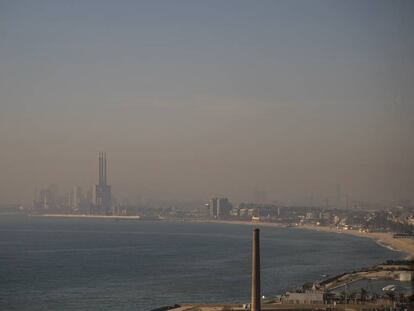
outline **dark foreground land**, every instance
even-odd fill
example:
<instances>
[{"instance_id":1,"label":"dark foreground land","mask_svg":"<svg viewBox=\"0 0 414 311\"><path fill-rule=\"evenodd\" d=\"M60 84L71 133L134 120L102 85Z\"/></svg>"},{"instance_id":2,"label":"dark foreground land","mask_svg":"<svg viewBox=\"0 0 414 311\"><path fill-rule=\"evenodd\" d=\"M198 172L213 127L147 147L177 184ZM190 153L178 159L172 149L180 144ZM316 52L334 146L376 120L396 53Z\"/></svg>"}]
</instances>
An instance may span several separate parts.
<instances>
[{"instance_id":1,"label":"dark foreground land","mask_svg":"<svg viewBox=\"0 0 414 311\"><path fill-rule=\"evenodd\" d=\"M337 304L336 306L332 305L324 304L302 305L304 304L266 304L262 306L262 310L270 311L274 310L275 311L294 311L312 311L317 310L321 311L326 310L345 311L360 311L389 310L390 306L389 305L373 304ZM202 305L200 304L196 305L184 304L179 307L171 309L164 309L164 310L181 311L229 311L233 310L236 311L246 310L250 310L249 306L247 308L242 305L229 305L231 304L222 305L218 304L214 305ZM163 310L162 308L158 310Z\"/></svg>"}]
</instances>

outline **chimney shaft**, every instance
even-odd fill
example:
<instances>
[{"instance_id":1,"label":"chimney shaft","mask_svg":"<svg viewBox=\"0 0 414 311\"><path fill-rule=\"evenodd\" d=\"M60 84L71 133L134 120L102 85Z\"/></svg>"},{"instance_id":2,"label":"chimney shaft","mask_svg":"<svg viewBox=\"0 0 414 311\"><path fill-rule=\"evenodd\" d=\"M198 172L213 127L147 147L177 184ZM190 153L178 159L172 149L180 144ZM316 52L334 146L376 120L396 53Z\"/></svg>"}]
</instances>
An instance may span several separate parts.
<instances>
[{"instance_id":1,"label":"chimney shaft","mask_svg":"<svg viewBox=\"0 0 414 311\"><path fill-rule=\"evenodd\" d=\"M252 273L251 296L251 311L261 311L261 302L260 279L260 240L259 229L255 229L253 230L252 253Z\"/></svg>"},{"instance_id":2,"label":"chimney shaft","mask_svg":"<svg viewBox=\"0 0 414 311\"><path fill-rule=\"evenodd\" d=\"M98 184L100 185L102 181L102 155L100 151L99 154L99 179Z\"/></svg>"},{"instance_id":3,"label":"chimney shaft","mask_svg":"<svg viewBox=\"0 0 414 311\"><path fill-rule=\"evenodd\" d=\"M104 168L104 183L106 186L107 182L107 162L106 151L105 153Z\"/></svg>"},{"instance_id":4,"label":"chimney shaft","mask_svg":"<svg viewBox=\"0 0 414 311\"><path fill-rule=\"evenodd\" d=\"M103 152L101 152L101 161L100 176L100 184L104 183L103 182L103 163L104 165L103 160Z\"/></svg>"}]
</instances>

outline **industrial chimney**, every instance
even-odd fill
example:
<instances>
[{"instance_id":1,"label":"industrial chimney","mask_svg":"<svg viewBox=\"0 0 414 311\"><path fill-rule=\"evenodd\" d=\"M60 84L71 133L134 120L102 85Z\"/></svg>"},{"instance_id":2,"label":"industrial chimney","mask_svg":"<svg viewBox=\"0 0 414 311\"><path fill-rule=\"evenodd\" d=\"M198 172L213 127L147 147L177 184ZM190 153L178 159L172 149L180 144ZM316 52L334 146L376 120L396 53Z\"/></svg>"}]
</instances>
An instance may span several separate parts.
<instances>
[{"instance_id":1,"label":"industrial chimney","mask_svg":"<svg viewBox=\"0 0 414 311\"><path fill-rule=\"evenodd\" d=\"M260 231L257 228L253 230L252 253L252 273L251 296L251 311L261 311L261 304L260 281L260 234L259 236Z\"/></svg>"}]
</instances>

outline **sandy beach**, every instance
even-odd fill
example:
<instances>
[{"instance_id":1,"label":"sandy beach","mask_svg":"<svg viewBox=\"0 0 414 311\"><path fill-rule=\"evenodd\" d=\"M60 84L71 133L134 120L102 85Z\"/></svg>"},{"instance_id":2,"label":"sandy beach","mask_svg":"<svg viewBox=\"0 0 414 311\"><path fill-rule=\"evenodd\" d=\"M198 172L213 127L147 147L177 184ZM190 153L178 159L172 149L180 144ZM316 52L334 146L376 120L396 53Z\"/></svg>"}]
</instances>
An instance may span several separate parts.
<instances>
[{"instance_id":1,"label":"sandy beach","mask_svg":"<svg viewBox=\"0 0 414 311\"><path fill-rule=\"evenodd\" d=\"M390 232L362 232L355 230L347 229L349 230L338 229L334 227L323 226L309 225L304 225L296 227L297 228L307 230L314 230L316 231L333 233L354 235L355 236L367 238L374 240L384 247L389 247L395 250L403 252L407 254L407 258L414 258L414 241L411 239L396 239L392 237L394 233Z\"/></svg>"}]
</instances>

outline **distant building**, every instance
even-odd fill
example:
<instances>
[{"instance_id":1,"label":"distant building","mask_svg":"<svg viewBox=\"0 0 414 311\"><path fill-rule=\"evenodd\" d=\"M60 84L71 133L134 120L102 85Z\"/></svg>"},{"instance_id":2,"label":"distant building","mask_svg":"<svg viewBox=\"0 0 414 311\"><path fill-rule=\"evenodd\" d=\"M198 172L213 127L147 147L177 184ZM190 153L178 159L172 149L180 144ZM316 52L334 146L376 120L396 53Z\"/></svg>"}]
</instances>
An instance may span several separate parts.
<instances>
[{"instance_id":1,"label":"distant building","mask_svg":"<svg viewBox=\"0 0 414 311\"><path fill-rule=\"evenodd\" d=\"M93 212L95 214L112 214L112 205L111 186L107 184L107 164L106 153L101 152L99 155L99 179L98 184L94 186L93 193L93 202L95 208Z\"/></svg>"},{"instance_id":2,"label":"distant building","mask_svg":"<svg viewBox=\"0 0 414 311\"><path fill-rule=\"evenodd\" d=\"M83 192L81 187L77 186L75 186L71 191L69 197L69 206L73 211L77 211L80 209L82 201L83 201Z\"/></svg>"},{"instance_id":3,"label":"distant building","mask_svg":"<svg viewBox=\"0 0 414 311\"><path fill-rule=\"evenodd\" d=\"M246 203L244 202L239 204L238 208L239 212L240 219L250 219L253 217L258 217L261 219L269 221L273 219L274 220L279 218L281 214L281 211L279 207L273 204Z\"/></svg>"},{"instance_id":4,"label":"distant building","mask_svg":"<svg viewBox=\"0 0 414 311\"><path fill-rule=\"evenodd\" d=\"M412 281L413 277L413 272L411 271L402 271L404 272L400 272L398 276L400 282L408 282Z\"/></svg>"},{"instance_id":5,"label":"distant building","mask_svg":"<svg viewBox=\"0 0 414 311\"><path fill-rule=\"evenodd\" d=\"M45 212L46 210L50 212L59 209L60 205L58 194L58 189L56 185L52 185L47 188L43 189L42 189L38 192L36 192L35 201L34 199L33 206L34 210L40 211L44 210Z\"/></svg>"},{"instance_id":6,"label":"distant building","mask_svg":"<svg viewBox=\"0 0 414 311\"><path fill-rule=\"evenodd\" d=\"M242 218L247 218L248 216L248 212L250 211L246 208L240 208L238 209L239 213L239 217Z\"/></svg>"},{"instance_id":7,"label":"distant building","mask_svg":"<svg viewBox=\"0 0 414 311\"><path fill-rule=\"evenodd\" d=\"M281 299L283 303L290 304L323 304L325 301L324 293L319 291L309 290L311 291L300 292L302 293L291 292L287 292Z\"/></svg>"},{"instance_id":8,"label":"distant building","mask_svg":"<svg viewBox=\"0 0 414 311\"><path fill-rule=\"evenodd\" d=\"M39 213L84 213L109 215L113 213L112 207L113 199L111 193L111 187L107 182L107 162L106 153L100 152L99 155L99 174L98 183L84 192L82 188L77 185L68 191L64 192L60 195L58 191L58 187L54 185L35 191L35 197L33 201L33 205L32 212Z\"/></svg>"},{"instance_id":9,"label":"distant building","mask_svg":"<svg viewBox=\"0 0 414 311\"><path fill-rule=\"evenodd\" d=\"M52 206L52 201L53 203L51 192L47 189L41 189L39 193L39 201L41 208L46 210L51 208Z\"/></svg>"},{"instance_id":10,"label":"distant building","mask_svg":"<svg viewBox=\"0 0 414 311\"><path fill-rule=\"evenodd\" d=\"M209 207L209 214L210 218L217 218L217 198L214 198L210 200L208 205Z\"/></svg>"},{"instance_id":11,"label":"distant building","mask_svg":"<svg viewBox=\"0 0 414 311\"><path fill-rule=\"evenodd\" d=\"M226 198L214 198L209 201L209 210L210 218L217 219L222 219L227 217L230 216L231 211L233 207L229 200Z\"/></svg>"},{"instance_id":12,"label":"distant building","mask_svg":"<svg viewBox=\"0 0 414 311\"><path fill-rule=\"evenodd\" d=\"M92 186L94 187L89 187L86 192L85 199L88 204L92 204L93 202L93 198L94 188L96 187Z\"/></svg>"}]
</instances>

